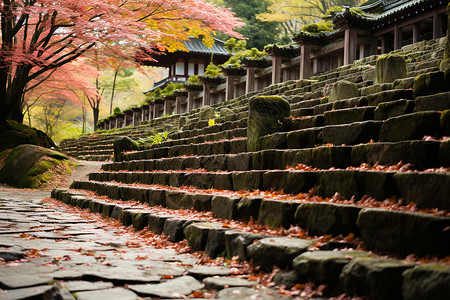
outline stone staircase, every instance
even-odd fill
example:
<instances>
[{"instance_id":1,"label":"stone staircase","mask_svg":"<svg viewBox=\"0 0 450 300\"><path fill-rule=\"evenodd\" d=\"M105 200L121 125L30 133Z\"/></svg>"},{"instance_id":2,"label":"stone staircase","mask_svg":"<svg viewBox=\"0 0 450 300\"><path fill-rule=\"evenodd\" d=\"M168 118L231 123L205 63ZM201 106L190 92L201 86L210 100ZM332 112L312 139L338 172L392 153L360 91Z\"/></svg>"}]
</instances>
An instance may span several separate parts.
<instances>
[{"instance_id":1,"label":"stone staircase","mask_svg":"<svg viewBox=\"0 0 450 300\"><path fill-rule=\"evenodd\" d=\"M428 91L425 96L412 89L415 76L422 74L432 76L437 72L442 53L440 41L430 41L402 48L398 53L407 58L410 77L387 84L373 84L375 56L355 62L352 68L345 67L316 76L311 79L274 85L259 93L254 93L214 106L231 108L236 114L217 119L214 126L198 119L198 110L189 114L189 125L171 135L169 140L147 150L125 153L123 161L104 164L101 172L90 173L88 181L75 181L69 190L54 190L52 196L64 202L119 220L126 226L132 225L138 231L145 227L158 234L164 233L172 242L187 240L193 251L204 251L210 256L238 256L240 260L250 260L266 272L277 266L282 270L274 279L277 284L288 285L309 282L327 285L326 295L367 296L374 299L446 299L450 292L450 200L450 138L449 121L450 91ZM261 151L247 152L248 101L258 95L281 95L290 102L291 114L287 130L261 137ZM326 96L331 85L342 79L357 83L360 96L329 103ZM95 151L93 137L89 151Z\"/></svg>"}]
</instances>

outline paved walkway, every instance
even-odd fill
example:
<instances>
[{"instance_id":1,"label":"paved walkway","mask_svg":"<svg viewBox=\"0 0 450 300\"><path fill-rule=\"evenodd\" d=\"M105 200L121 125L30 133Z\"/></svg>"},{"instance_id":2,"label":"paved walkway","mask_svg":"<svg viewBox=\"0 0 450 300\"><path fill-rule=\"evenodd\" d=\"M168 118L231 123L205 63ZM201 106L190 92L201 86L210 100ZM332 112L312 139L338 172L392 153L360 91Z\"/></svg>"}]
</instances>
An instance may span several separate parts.
<instances>
[{"instance_id":1,"label":"paved walkway","mask_svg":"<svg viewBox=\"0 0 450 300\"><path fill-rule=\"evenodd\" d=\"M206 296L221 299L281 299L285 298L274 290L261 287L255 288L256 282L231 276L232 269L226 267L197 265L198 257L188 254L178 254L175 249L180 246L169 243L160 237L151 233L140 235L114 223L104 221L98 216L86 213L45 198L49 197L49 191L22 190L7 188L0 188L0 289L0 299L74 299L75 292L78 300L91 299L139 299L143 297L175 298L194 297L202 298ZM82 176L98 166L91 164L79 170L72 176Z\"/></svg>"}]
</instances>

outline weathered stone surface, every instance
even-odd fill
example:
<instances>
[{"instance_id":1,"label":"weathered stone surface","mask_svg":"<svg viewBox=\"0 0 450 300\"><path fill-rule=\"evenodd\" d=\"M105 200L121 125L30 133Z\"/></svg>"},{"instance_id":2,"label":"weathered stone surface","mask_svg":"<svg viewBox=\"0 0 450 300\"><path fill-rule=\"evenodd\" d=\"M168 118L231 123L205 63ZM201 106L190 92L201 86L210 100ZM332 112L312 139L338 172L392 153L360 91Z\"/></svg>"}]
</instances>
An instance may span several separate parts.
<instances>
[{"instance_id":1,"label":"weathered stone surface","mask_svg":"<svg viewBox=\"0 0 450 300\"><path fill-rule=\"evenodd\" d=\"M285 149L287 146L286 132L281 132L279 133L275 133L268 135L265 136L261 138L261 149L265 150L270 149Z\"/></svg>"},{"instance_id":2,"label":"weathered stone surface","mask_svg":"<svg viewBox=\"0 0 450 300\"><path fill-rule=\"evenodd\" d=\"M131 290L142 296L154 296L164 298L174 298L172 299L184 298L184 296L189 294L196 290L201 289L203 286L199 281L194 278L190 276L184 276L179 278L173 279L163 283L156 284L136 285L132 285L128 287Z\"/></svg>"},{"instance_id":3,"label":"weathered stone surface","mask_svg":"<svg viewBox=\"0 0 450 300\"><path fill-rule=\"evenodd\" d=\"M188 219L174 218L170 218L166 220L164 224L163 231L168 237L168 240L172 242L178 242L184 239L184 237L183 228L193 222L193 221Z\"/></svg>"},{"instance_id":4,"label":"weathered stone surface","mask_svg":"<svg viewBox=\"0 0 450 300\"><path fill-rule=\"evenodd\" d=\"M282 272L283 271L279 272L276 272L278 273L274 276L273 281L274 282L278 285L282 285L289 289L290 289L298 283L300 282L300 279L296 271Z\"/></svg>"},{"instance_id":5,"label":"weathered stone surface","mask_svg":"<svg viewBox=\"0 0 450 300\"><path fill-rule=\"evenodd\" d=\"M248 257L253 260L254 263L266 270L271 270L273 266L277 266L281 268L285 268L291 266L292 260L299 255L307 250L307 248L313 245L314 241L294 238L280 237L273 237L271 238L266 238L258 241L248 246L247 251Z\"/></svg>"},{"instance_id":6,"label":"weathered stone surface","mask_svg":"<svg viewBox=\"0 0 450 300\"><path fill-rule=\"evenodd\" d=\"M440 119L441 114L438 112L431 112L419 112L392 118L385 121L381 127L380 134L380 141L387 142L393 142L407 140L421 140L426 135L434 136L438 137L441 136Z\"/></svg>"},{"instance_id":7,"label":"weathered stone surface","mask_svg":"<svg viewBox=\"0 0 450 300\"><path fill-rule=\"evenodd\" d=\"M225 117L233 115L235 115L234 111L228 108L224 107L222 107L219 112L220 116L221 117Z\"/></svg>"},{"instance_id":8,"label":"weathered stone surface","mask_svg":"<svg viewBox=\"0 0 450 300\"><path fill-rule=\"evenodd\" d=\"M297 130L288 132L287 137L287 144L289 149L294 149L309 148L313 147L319 143L319 135L322 131L322 128L309 128L307 129Z\"/></svg>"},{"instance_id":9,"label":"weathered stone surface","mask_svg":"<svg viewBox=\"0 0 450 300\"><path fill-rule=\"evenodd\" d=\"M441 143L434 141L402 141L404 142L388 143L383 143L363 144L352 147L351 160L353 166L359 166L363 163L367 163L371 165L378 163L382 165L394 165L401 161L405 163L411 163L419 167L424 169L435 166L436 159L438 156L439 147Z\"/></svg>"},{"instance_id":10,"label":"weathered stone surface","mask_svg":"<svg viewBox=\"0 0 450 300\"><path fill-rule=\"evenodd\" d=\"M164 226L166 220L172 218L173 216L168 214L160 213L152 213L148 215L148 229L153 232L157 234L161 234L163 230Z\"/></svg>"},{"instance_id":11,"label":"weathered stone surface","mask_svg":"<svg viewBox=\"0 0 450 300\"><path fill-rule=\"evenodd\" d=\"M366 143L372 140L378 140L379 132L382 124L378 121L366 121L362 122L357 122L349 124L337 125L325 126L322 132L322 137L323 143L330 143L336 145L346 144L347 145L353 145L361 143Z\"/></svg>"},{"instance_id":12,"label":"weathered stone surface","mask_svg":"<svg viewBox=\"0 0 450 300\"><path fill-rule=\"evenodd\" d=\"M285 193L296 194L309 191L316 183L316 172L300 171L291 170L287 171L281 171L275 170L263 173L263 190L283 190Z\"/></svg>"},{"instance_id":13,"label":"weathered stone surface","mask_svg":"<svg viewBox=\"0 0 450 300\"><path fill-rule=\"evenodd\" d=\"M18 275L0 275L0 288L5 289L13 289L24 288L49 284L52 280L50 278L40 277L37 274L33 275L24 275L20 274Z\"/></svg>"},{"instance_id":14,"label":"weathered stone surface","mask_svg":"<svg viewBox=\"0 0 450 300\"><path fill-rule=\"evenodd\" d=\"M45 285L41 286L31 287L26 288L10 290L4 290L0 291L0 298L5 299L11 300L20 299L50 299L55 292L55 288L50 285Z\"/></svg>"},{"instance_id":15,"label":"weathered stone surface","mask_svg":"<svg viewBox=\"0 0 450 300\"><path fill-rule=\"evenodd\" d=\"M406 61L404 57L399 55L386 55L378 58L376 64L375 70L376 74L376 83L389 83L393 82L398 79L405 78L407 75L407 70Z\"/></svg>"},{"instance_id":16,"label":"weathered stone surface","mask_svg":"<svg viewBox=\"0 0 450 300\"><path fill-rule=\"evenodd\" d=\"M209 230L205 247L205 253L214 258L218 256L225 256L226 254L226 247L225 240L224 236L225 232L231 230L230 228L216 228L212 230Z\"/></svg>"},{"instance_id":17,"label":"weathered stone surface","mask_svg":"<svg viewBox=\"0 0 450 300\"><path fill-rule=\"evenodd\" d=\"M231 220L236 219L238 215L237 206L240 200L240 197L222 196L217 195L212 197L211 202L211 211L219 218L221 218Z\"/></svg>"},{"instance_id":18,"label":"weathered stone surface","mask_svg":"<svg viewBox=\"0 0 450 300\"><path fill-rule=\"evenodd\" d=\"M326 284L337 285L339 281L339 277L343 268L355 257L366 256L369 254L364 251L314 251L312 252L306 252L296 257L293 261L293 267L302 281L312 281L321 284Z\"/></svg>"},{"instance_id":19,"label":"weathered stone surface","mask_svg":"<svg viewBox=\"0 0 450 300\"><path fill-rule=\"evenodd\" d=\"M374 116L375 120L386 120L393 117L401 116L401 115L413 113L415 108L415 102L411 100L396 100L398 101L386 102L380 103L377 108L374 112Z\"/></svg>"},{"instance_id":20,"label":"weathered stone surface","mask_svg":"<svg viewBox=\"0 0 450 300\"><path fill-rule=\"evenodd\" d=\"M359 231L356 225L358 214L361 209L361 207L350 205L327 203L301 203L297 209L295 215L295 222L302 228L308 231L309 234L316 235L324 235L328 234L337 235L342 234L346 235L352 233L358 235Z\"/></svg>"},{"instance_id":21,"label":"weathered stone surface","mask_svg":"<svg viewBox=\"0 0 450 300\"><path fill-rule=\"evenodd\" d=\"M273 228L277 228L281 227L288 228L294 223L294 215L299 203L295 201L284 200L270 199L262 199L261 205L258 216L258 223L267 225Z\"/></svg>"},{"instance_id":22,"label":"weathered stone surface","mask_svg":"<svg viewBox=\"0 0 450 300\"><path fill-rule=\"evenodd\" d=\"M114 161L117 162L123 161L123 157L122 153L126 151L132 151L139 150L139 145L134 141L130 138L126 136L120 136L114 138L114 144L113 149L114 147Z\"/></svg>"},{"instance_id":23,"label":"weathered stone surface","mask_svg":"<svg viewBox=\"0 0 450 300\"><path fill-rule=\"evenodd\" d=\"M88 272L84 273L82 279L89 281L109 281L114 283L118 285L122 285L128 283L132 284L135 283L143 283L156 282L160 281L161 277L160 276L152 275L145 274L145 272L141 270L131 269L127 269L124 267L119 267L108 270L96 271Z\"/></svg>"},{"instance_id":24,"label":"weathered stone surface","mask_svg":"<svg viewBox=\"0 0 450 300\"><path fill-rule=\"evenodd\" d=\"M227 276L231 274L231 272L230 268L217 266L206 266L196 265L188 270L188 274L198 279L203 279L207 277L214 276Z\"/></svg>"},{"instance_id":25,"label":"weathered stone surface","mask_svg":"<svg viewBox=\"0 0 450 300\"><path fill-rule=\"evenodd\" d=\"M235 230L229 230L231 231L226 231L224 236L225 240L227 253L227 257L231 258L234 256L238 256L240 261L244 261L248 260L247 247L255 241L264 238L268 237L268 236L260 234L255 233L243 232Z\"/></svg>"},{"instance_id":26,"label":"weathered stone surface","mask_svg":"<svg viewBox=\"0 0 450 300\"><path fill-rule=\"evenodd\" d=\"M4 163L0 171L0 182L9 184L9 185L20 188L38 188L41 184L47 182L52 176L52 172L47 172L53 168L63 166L68 159L68 157L63 154L56 151L38 146L28 144L24 144L13 149L5 159Z\"/></svg>"},{"instance_id":27,"label":"weathered stone surface","mask_svg":"<svg viewBox=\"0 0 450 300\"><path fill-rule=\"evenodd\" d=\"M207 244L208 236L210 230L221 229L221 225L205 222L200 223L194 223L189 225L184 228L184 236L188 241L190 246L193 251L205 250L206 244Z\"/></svg>"},{"instance_id":28,"label":"weathered stone surface","mask_svg":"<svg viewBox=\"0 0 450 300\"><path fill-rule=\"evenodd\" d=\"M71 292L89 291L96 290L109 289L113 287L113 284L110 282L95 282L83 281L79 280L81 281L66 281L62 283L63 287L67 289Z\"/></svg>"},{"instance_id":29,"label":"weathered stone surface","mask_svg":"<svg viewBox=\"0 0 450 300\"><path fill-rule=\"evenodd\" d=\"M408 300L426 300L428 299L443 300L447 299L450 294L450 270L449 266L428 264L430 265L423 265L408 269L409 270L404 271L403 276L402 290L403 299Z\"/></svg>"},{"instance_id":30,"label":"weathered stone surface","mask_svg":"<svg viewBox=\"0 0 450 300\"><path fill-rule=\"evenodd\" d=\"M358 107L343 109L328 111L324 113L325 125L331 125L348 124L348 123L364 121L369 120L374 120L374 111L376 107L372 107Z\"/></svg>"},{"instance_id":31,"label":"weathered stone surface","mask_svg":"<svg viewBox=\"0 0 450 300\"><path fill-rule=\"evenodd\" d=\"M21 259L25 257L25 255L22 251L11 249L7 249L9 248L4 249L0 248L0 258L6 261L12 261Z\"/></svg>"},{"instance_id":32,"label":"weathered stone surface","mask_svg":"<svg viewBox=\"0 0 450 300\"><path fill-rule=\"evenodd\" d=\"M365 208L360 211L357 221L357 224L363 240L368 249L376 249L381 252L395 253L401 256L406 256L412 253L419 255L437 255L444 256L450 253L450 244L442 242L450 240L450 231L445 229L450 225L450 218L437 216L428 214L378 209L376 208Z\"/></svg>"},{"instance_id":33,"label":"weathered stone surface","mask_svg":"<svg viewBox=\"0 0 450 300\"><path fill-rule=\"evenodd\" d=\"M408 269L414 267L414 264L390 259L382 259L366 257L352 259L353 260L344 267L340 276L341 285L346 294L362 296L367 295L374 299L401 299L402 273Z\"/></svg>"},{"instance_id":34,"label":"weathered stone surface","mask_svg":"<svg viewBox=\"0 0 450 300\"><path fill-rule=\"evenodd\" d=\"M286 300L291 298L287 296L279 294L276 290L266 289L254 289L242 287L236 287L232 288L222 289L218 294L216 299L229 300L254 299L273 300Z\"/></svg>"},{"instance_id":35,"label":"weathered stone surface","mask_svg":"<svg viewBox=\"0 0 450 300\"><path fill-rule=\"evenodd\" d=\"M244 171L242 172L233 172L232 175L233 185L233 189L237 191L242 190L252 190L261 189L263 181L263 179L262 179L264 171Z\"/></svg>"},{"instance_id":36,"label":"weathered stone surface","mask_svg":"<svg viewBox=\"0 0 450 300\"><path fill-rule=\"evenodd\" d=\"M239 218L246 220L250 220L252 217L255 221L258 217L259 211L263 197L257 196L247 196L242 198L241 198L237 205L238 214Z\"/></svg>"},{"instance_id":37,"label":"weathered stone surface","mask_svg":"<svg viewBox=\"0 0 450 300\"><path fill-rule=\"evenodd\" d=\"M199 121L207 121L211 119L215 119L215 112L213 108L209 106L204 106L200 108L199 115Z\"/></svg>"},{"instance_id":38,"label":"weathered stone surface","mask_svg":"<svg viewBox=\"0 0 450 300\"><path fill-rule=\"evenodd\" d=\"M94 291L89 291L77 292L77 300L90 300L107 299L136 300L139 298L136 294L129 290L124 288L113 288L111 289L100 290Z\"/></svg>"},{"instance_id":39,"label":"weathered stone surface","mask_svg":"<svg viewBox=\"0 0 450 300\"><path fill-rule=\"evenodd\" d=\"M256 285L257 283L254 281L250 281L243 279L239 278L227 277L208 277L210 278L205 278L203 282L205 286L205 289L210 290L220 290L225 288L240 287L248 287L248 288Z\"/></svg>"},{"instance_id":40,"label":"weathered stone surface","mask_svg":"<svg viewBox=\"0 0 450 300\"><path fill-rule=\"evenodd\" d=\"M406 172L408 173L398 173L393 176L396 187L398 190L400 195L408 202L415 202L419 208L436 208L444 210L450 210L450 204L448 200L448 196L450 193L450 174L446 173L426 173L416 172L412 173Z\"/></svg>"},{"instance_id":41,"label":"weathered stone surface","mask_svg":"<svg viewBox=\"0 0 450 300\"><path fill-rule=\"evenodd\" d=\"M382 103L386 102L390 102L403 99L412 100L414 99L413 92L414 91L410 89L402 90L398 89L400 90L389 90L383 91L376 93L372 93L367 96L369 106L377 106Z\"/></svg>"},{"instance_id":42,"label":"weathered stone surface","mask_svg":"<svg viewBox=\"0 0 450 300\"><path fill-rule=\"evenodd\" d=\"M349 199L353 196L357 198L360 196L358 183L356 175L357 171L347 170L328 170L326 171L321 171L319 174L319 183L317 189L317 194L323 196L328 197L332 197L336 192L345 197Z\"/></svg>"},{"instance_id":43,"label":"weathered stone surface","mask_svg":"<svg viewBox=\"0 0 450 300\"><path fill-rule=\"evenodd\" d=\"M413 84L414 96L416 97L434 94L443 92L447 92L449 89L448 85L449 83L445 80L444 76L444 72L439 71L435 72L421 74L414 79L414 86Z\"/></svg>"},{"instance_id":44,"label":"weathered stone surface","mask_svg":"<svg viewBox=\"0 0 450 300\"><path fill-rule=\"evenodd\" d=\"M333 86L329 95L329 102L334 102L340 100L352 98L359 96L359 92L358 87L356 84L346 80L338 80Z\"/></svg>"},{"instance_id":45,"label":"weathered stone surface","mask_svg":"<svg viewBox=\"0 0 450 300\"><path fill-rule=\"evenodd\" d=\"M323 169L328 169L332 167L339 168L344 168L348 167L351 163L350 156L352 147L348 146L321 146L311 149L312 163L310 164L315 167ZM301 162L304 164L311 165L305 162Z\"/></svg>"},{"instance_id":46,"label":"weathered stone surface","mask_svg":"<svg viewBox=\"0 0 450 300\"><path fill-rule=\"evenodd\" d=\"M290 115L290 107L288 102L282 98L277 96L260 96L251 99L249 105L249 115L247 129L247 151L256 151L261 149L261 143L260 138L265 135L280 131L286 128L286 120Z\"/></svg>"}]
</instances>

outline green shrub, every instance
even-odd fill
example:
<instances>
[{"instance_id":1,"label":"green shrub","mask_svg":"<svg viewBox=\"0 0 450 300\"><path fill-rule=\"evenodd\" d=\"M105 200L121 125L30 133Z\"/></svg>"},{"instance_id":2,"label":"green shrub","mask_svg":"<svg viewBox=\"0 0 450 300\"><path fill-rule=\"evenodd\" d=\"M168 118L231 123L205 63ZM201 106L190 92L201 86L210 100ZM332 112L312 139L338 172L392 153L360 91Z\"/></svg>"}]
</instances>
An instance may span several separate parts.
<instances>
[{"instance_id":1,"label":"green shrub","mask_svg":"<svg viewBox=\"0 0 450 300\"><path fill-rule=\"evenodd\" d=\"M221 75L222 75L220 67L216 65L211 62L206 68L205 73L204 71L204 76L210 78L215 78L220 76Z\"/></svg>"},{"instance_id":2,"label":"green shrub","mask_svg":"<svg viewBox=\"0 0 450 300\"><path fill-rule=\"evenodd\" d=\"M316 23L308 24L302 27L301 30L301 31L310 33L315 34L317 34L321 32L329 32L333 31L333 23L329 21L322 21L318 23Z\"/></svg>"}]
</instances>

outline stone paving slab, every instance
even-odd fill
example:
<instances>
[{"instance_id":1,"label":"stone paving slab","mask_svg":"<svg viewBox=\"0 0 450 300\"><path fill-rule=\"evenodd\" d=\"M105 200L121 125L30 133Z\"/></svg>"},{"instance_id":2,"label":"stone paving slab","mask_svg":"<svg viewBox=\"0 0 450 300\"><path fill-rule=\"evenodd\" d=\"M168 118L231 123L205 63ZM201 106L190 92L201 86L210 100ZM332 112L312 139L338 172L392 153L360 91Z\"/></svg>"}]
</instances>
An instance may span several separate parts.
<instances>
[{"instance_id":1,"label":"stone paving slab","mask_svg":"<svg viewBox=\"0 0 450 300\"><path fill-rule=\"evenodd\" d=\"M206 266L197 265L198 258L188 254L178 254L172 249L159 249L149 245L130 243L128 233L122 229L83 219L62 209L49 209L45 203L41 203L37 198L29 197L29 193L16 191L16 199L1 199L4 193L0 188L0 230L5 234L0 234L0 265L0 299L61 299L65 300L116 299L124 300L145 297L178 298L192 297L197 292L202 293L204 289L203 278L211 294L216 297L219 290L229 287L244 286L248 295L261 294L258 290L250 287L257 286L256 282L230 276L231 272L230 267ZM277 291L270 289L270 295L278 295Z\"/></svg>"}]
</instances>

